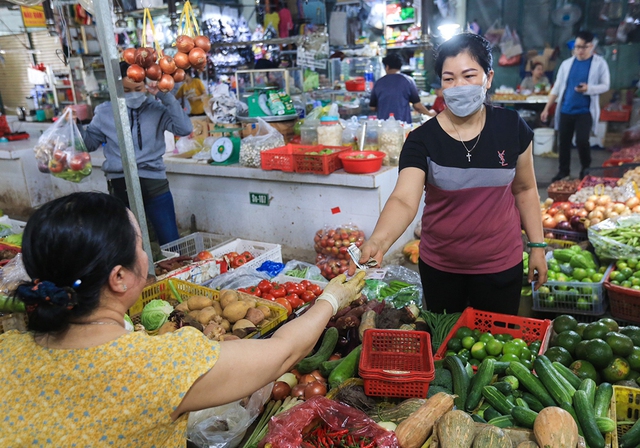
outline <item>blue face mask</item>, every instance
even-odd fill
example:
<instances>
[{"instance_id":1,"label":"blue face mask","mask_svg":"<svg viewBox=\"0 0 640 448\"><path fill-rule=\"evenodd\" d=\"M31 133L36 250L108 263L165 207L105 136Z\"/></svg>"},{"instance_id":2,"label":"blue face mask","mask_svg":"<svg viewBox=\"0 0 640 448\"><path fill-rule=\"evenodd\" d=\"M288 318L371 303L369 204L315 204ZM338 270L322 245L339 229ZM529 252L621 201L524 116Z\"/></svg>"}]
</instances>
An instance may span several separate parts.
<instances>
[{"instance_id":1,"label":"blue face mask","mask_svg":"<svg viewBox=\"0 0 640 448\"><path fill-rule=\"evenodd\" d=\"M139 108L145 102L146 98L146 92L129 92L124 94L126 104L128 108L135 109Z\"/></svg>"},{"instance_id":2,"label":"blue face mask","mask_svg":"<svg viewBox=\"0 0 640 448\"><path fill-rule=\"evenodd\" d=\"M466 117L478 111L484 102L486 95L486 91L484 85L464 85L447 88L442 91L446 105L453 114L458 117Z\"/></svg>"}]
</instances>

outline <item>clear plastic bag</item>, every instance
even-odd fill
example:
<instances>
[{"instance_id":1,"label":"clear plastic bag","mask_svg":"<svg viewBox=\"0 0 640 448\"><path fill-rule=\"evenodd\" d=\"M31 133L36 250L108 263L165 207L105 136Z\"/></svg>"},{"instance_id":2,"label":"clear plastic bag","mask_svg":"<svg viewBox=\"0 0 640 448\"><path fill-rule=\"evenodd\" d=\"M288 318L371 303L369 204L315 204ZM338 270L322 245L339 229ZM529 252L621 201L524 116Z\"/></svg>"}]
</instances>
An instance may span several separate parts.
<instances>
[{"instance_id":1,"label":"clear plastic bag","mask_svg":"<svg viewBox=\"0 0 640 448\"><path fill-rule=\"evenodd\" d=\"M312 264L297 260L291 260L287 262L282 272L284 275L297 277L309 280L326 281L326 280L322 275L319 268ZM297 275L300 274L301 276Z\"/></svg>"},{"instance_id":2,"label":"clear plastic bag","mask_svg":"<svg viewBox=\"0 0 640 448\"><path fill-rule=\"evenodd\" d=\"M261 166L261 160L260 155L262 151L282 146L284 146L284 138L277 130L262 119L258 117L257 131L255 135L248 136L242 139L239 158L240 165L257 168Z\"/></svg>"},{"instance_id":3,"label":"clear plastic bag","mask_svg":"<svg viewBox=\"0 0 640 448\"><path fill-rule=\"evenodd\" d=\"M201 140L187 136L178 138L175 146L177 154L181 154L190 153L195 154L203 150L203 144Z\"/></svg>"},{"instance_id":4,"label":"clear plastic bag","mask_svg":"<svg viewBox=\"0 0 640 448\"><path fill-rule=\"evenodd\" d=\"M317 231L314 237L314 247L316 252L321 254L333 256L340 259L349 259L347 248L352 242L359 248L365 240L364 232L358 228L356 224L348 223L336 228L326 225L321 229Z\"/></svg>"},{"instance_id":5,"label":"clear plastic bag","mask_svg":"<svg viewBox=\"0 0 640 448\"><path fill-rule=\"evenodd\" d=\"M254 286L264 279L270 280L271 276L266 272L262 272L255 270L240 269L242 270L234 270L217 276L211 280L211 282L202 285L213 289L233 289L244 288Z\"/></svg>"},{"instance_id":6,"label":"clear plastic bag","mask_svg":"<svg viewBox=\"0 0 640 448\"><path fill-rule=\"evenodd\" d=\"M274 383L270 383L252 394L246 406L242 406L242 400L228 404L190 413L188 419L187 438L201 448L233 448L239 445L245 433L251 424L259 414L264 404L269 400Z\"/></svg>"},{"instance_id":7,"label":"clear plastic bag","mask_svg":"<svg viewBox=\"0 0 640 448\"><path fill-rule=\"evenodd\" d=\"M622 258L640 258L640 241L635 245L626 244L611 237L600 233L605 230L622 229L629 228L632 226L640 226L640 214L633 214L628 216L623 216L612 219L607 219L593 226L589 227L588 232L589 240L593 246L596 254L599 258L607 260L614 260ZM640 235L640 233L636 232L634 233Z\"/></svg>"},{"instance_id":8,"label":"clear plastic bag","mask_svg":"<svg viewBox=\"0 0 640 448\"><path fill-rule=\"evenodd\" d=\"M39 171L45 173L49 173L56 177L73 182L79 182L90 175L92 171L91 158L73 118L73 111L67 108L54 124L43 133L34 149Z\"/></svg>"},{"instance_id":9,"label":"clear plastic bag","mask_svg":"<svg viewBox=\"0 0 640 448\"><path fill-rule=\"evenodd\" d=\"M383 429L362 411L322 396L315 396L291 409L271 418L268 425L268 432L264 439L260 442L259 447L297 448L313 445L303 441L303 433L306 428L318 420L332 432L348 429L351 436L358 437L366 437L373 440L377 448L395 448L399 446L398 441L394 433Z\"/></svg>"},{"instance_id":10,"label":"clear plastic bag","mask_svg":"<svg viewBox=\"0 0 640 448\"><path fill-rule=\"evenodd\" d=\"M25 308L23 302L17 300L9 299L15 290L21 283L29 281L31 277L26 273L20 252L15 257L8 262L0 271L0 312L24 312Z\"/></svg>"}]
</instances>

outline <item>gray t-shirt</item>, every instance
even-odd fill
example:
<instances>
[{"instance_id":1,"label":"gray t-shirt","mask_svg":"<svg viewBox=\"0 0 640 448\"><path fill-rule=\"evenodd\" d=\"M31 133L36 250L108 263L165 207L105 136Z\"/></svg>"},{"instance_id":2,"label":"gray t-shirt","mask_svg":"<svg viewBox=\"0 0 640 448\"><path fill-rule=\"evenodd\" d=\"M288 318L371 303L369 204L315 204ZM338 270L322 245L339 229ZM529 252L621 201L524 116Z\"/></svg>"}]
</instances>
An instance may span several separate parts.
<instances>
[{"instance_id":1,"label":"gray t-shirt","mask_svg":"<svg viewBox=\"0 0 640 448\"><path fill-rule=\"evenodd\" d=\"M415 104L420 102L419 94L415 82L409 77L403 74L397 73L395 74L388 74L379 79L375 84L370 96L370 106L377 108L377 119L387 119L390 113L394 114L395 119L411 124L411 112L410 103Z\"/></svg>"}]
</instances>

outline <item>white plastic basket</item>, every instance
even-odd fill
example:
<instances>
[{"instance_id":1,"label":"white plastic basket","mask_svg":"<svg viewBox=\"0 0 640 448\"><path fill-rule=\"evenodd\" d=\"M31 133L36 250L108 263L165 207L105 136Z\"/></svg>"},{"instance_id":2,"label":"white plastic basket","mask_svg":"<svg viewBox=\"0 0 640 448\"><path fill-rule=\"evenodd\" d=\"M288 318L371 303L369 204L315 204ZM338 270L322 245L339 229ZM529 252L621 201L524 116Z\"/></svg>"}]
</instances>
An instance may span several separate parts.
<instances>
[{"instance_id":1,"label":"white plastic basket","mask_svg":"<svg viewBox=\"0 0 640 448\"><path fill-rule=\"evenodd\" d=\"M226 238L221 235L201 232L197 232L161 246L161 250L178 253L181 256L194 256L203 251L211 249L223 243L226 243Z\"/></svg>"},{"instance_id":2,"label":"white plastic basket","mask_svg":"<svg viewBox=\"0 0 640 448\"><path fill-rule=\"evenodd\" d=\"M276 282L282 284L286 282L290 282L299 283L303 280L305 280L304 278L289 276L282 274L278 274L277 276L271 279L272 282ZM316 280L306 279L312 283L318 285L324 289L328 285L328 281L320 281Z\"/></svg>"},{"instance_id":3,"label":"white plastic basket","mask_svg":"<svg viewBox=\"0 0 640 448\"><path fill-rule=\"evenodd\" d=\"M219 245L208 251L216 258L220 258L230 252L234 252L241 253L247 251L255 258L244 264L240 269L244 268L251 269L256 269L261 266L263 262L270 261L282 263L282 253L280 244L276 244L245 240L239 238Z\"/></svg>"}]
</instances>

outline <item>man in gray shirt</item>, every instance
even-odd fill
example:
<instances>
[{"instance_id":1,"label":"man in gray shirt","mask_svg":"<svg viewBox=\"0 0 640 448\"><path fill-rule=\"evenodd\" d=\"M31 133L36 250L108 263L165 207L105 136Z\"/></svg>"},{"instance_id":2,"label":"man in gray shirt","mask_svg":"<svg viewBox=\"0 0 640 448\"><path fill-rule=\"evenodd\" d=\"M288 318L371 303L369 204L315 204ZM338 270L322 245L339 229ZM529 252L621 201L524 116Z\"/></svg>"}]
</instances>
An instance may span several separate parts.
<instances>
[{"instance_id":1,"label":"man in gray shirt","mask_svg":"<svg viewBox=\"0 0 640 448\"><path fill-rule=\"evenodd\" d=\"M402 61L398 54L392 53L383 58L382 62L385 67L386 75L382 77L376 82L372 91L369 105L371 109L377 110L377 119L387 119L392 113L396 120L402 121L408 123L412 123L410 104L412 104L414 109L422 114L432 115L422 103L421 105L419 94L415 83L413 79L401 73Z\"/></svg>"}]
</instances>

